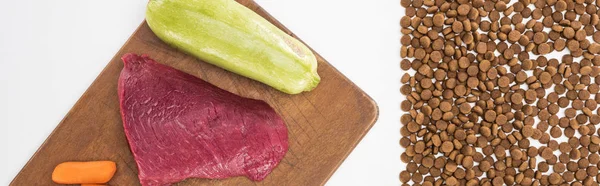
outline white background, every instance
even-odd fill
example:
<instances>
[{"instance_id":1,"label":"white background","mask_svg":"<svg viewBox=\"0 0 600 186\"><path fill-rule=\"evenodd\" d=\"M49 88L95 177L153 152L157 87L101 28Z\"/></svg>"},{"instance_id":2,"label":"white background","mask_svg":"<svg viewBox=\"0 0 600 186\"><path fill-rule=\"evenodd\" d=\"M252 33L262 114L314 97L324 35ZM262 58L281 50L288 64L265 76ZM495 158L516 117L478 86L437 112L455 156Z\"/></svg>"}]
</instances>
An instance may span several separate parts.
<instances>
[{"instance_id":1,"label":"white background","mask_svg":"<svg viewBox=\"0 0 600 186\"><path fill-rule=\"evenodd\" d=\"M146 0L106 0L100 1L64 0L58 1L36 0L0 0L0 185L7 185L28 160L97 76L103 68L143 20ZM337 171L327 184L331 186L364 185L399 185L398 176L401 169L399 139L399 104L400 100L399 87L400 72L399 67L399 29L398 22L401 14L398 0L258 0L256 1L376 100L380 109L380 119Z\"/></svg>"}]
</instances>

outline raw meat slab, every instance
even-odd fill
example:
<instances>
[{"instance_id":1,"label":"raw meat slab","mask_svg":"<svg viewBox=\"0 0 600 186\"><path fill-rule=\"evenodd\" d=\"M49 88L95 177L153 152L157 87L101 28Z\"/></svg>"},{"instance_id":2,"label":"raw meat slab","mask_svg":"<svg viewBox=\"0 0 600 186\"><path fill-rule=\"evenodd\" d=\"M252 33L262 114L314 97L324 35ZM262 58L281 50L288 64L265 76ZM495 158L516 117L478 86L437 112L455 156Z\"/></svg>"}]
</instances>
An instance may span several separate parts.
<instances>
[{"instance_id":1,"label":"raw meat slab","mask_svg":"<svg viewBox=\"0 0 600 186\"><path fill-rule=\"evenodd\" d=\"M349 154L376 121L378 113L377 107L373 100L321 57L317 55L322 81L315 90L297 95L287 95L260 83L226 71L198 60L166 45L152 33L146 23L142 24L110 62L21 171L14 179L10 185L20 186L25 185L55 185L51 180L52 169L59 163L66 161L111 160L117 162L117 172L108 185L139 185L136 165L128 146L119 111L119 101L117 93L117 81L123 65L119 57L126 53L149 54L153 59L200 78L226 90L242 96L266 101L282 116L289 130L289 150L282 161L266 179L261 182L253 182L243 176L223 180L189 179L176 185L323 185ZM290 34L292 33L251 0L237 0Z\"/></svg>"},{"instance_id":2,"label":"raw meat slab","mask_svg":"<svg viewBox=\"0 0 600 186\"><path fill-rule=\"evenodd\" d=\"M168 185L190 178L222 179L239 176L244 176L255 181L262 181L279 164L288 150L288 130L282 119L273 108L263 101L241 97L226 91L198 78L154 61L149 56L130 53L122 57L125 66L120 75L118 87L122 120L130 148L136 161L141 185L156 186Z\"/></svg>"}]
</instances>

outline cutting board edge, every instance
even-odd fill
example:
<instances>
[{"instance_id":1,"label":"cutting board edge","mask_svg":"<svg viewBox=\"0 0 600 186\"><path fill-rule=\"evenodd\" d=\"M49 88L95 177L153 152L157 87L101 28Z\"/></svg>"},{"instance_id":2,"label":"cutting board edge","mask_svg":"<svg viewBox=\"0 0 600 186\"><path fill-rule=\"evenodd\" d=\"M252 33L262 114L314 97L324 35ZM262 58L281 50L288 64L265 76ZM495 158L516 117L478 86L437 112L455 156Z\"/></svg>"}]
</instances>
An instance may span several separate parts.
<instances>
[{"instance_id":1,"label":"cutting board edge","mask_svg":"<svg viewBox=\"0 0 600 186\"><path fill-rule=\"evenodd\" d=\"M377 103L367 94L362 89L358 88L366 97L367 101L372 104L374 113L375 113L373 118L372 116L372 121L369 122L368 126L361 135L352 145L352 148L345 155L344 153L344 158L340 161L339 162L333 170L328 174L326 179L321 183L321 185L325 185L331 178L339 168L346 160L349 156L354 150L360 142L372 128L377 121L378 121L380 112L379 111L379 107ZM354 85L357 87L359 86Z\"/></svg>"},{"instance_id":2,"label":"cutting board edge","mask_svg":"<svg viewBox=\"0 0 600 186\"><path fill-rule=\"evenodd\" d=\"M371 121L369 121L368 127L361 133L360 137L353 142L352 147L348 152L344 154L343 158L327 176L326 179L319 185L325 185L331 178L343 163L349 156L360 142L372 128L379 118L380 113L378 104L374 99L361 88L358 86L342 73L334 66L330 64L327 60L314 50L307 44L298 37L296 35L296 38L309 47L318 58L323 59L323 62L329 64L330 67L346 81L351 85L357 88L362 95L366 100L372 107L374 115L371 117Z\"/></svg>"}]
</instances>

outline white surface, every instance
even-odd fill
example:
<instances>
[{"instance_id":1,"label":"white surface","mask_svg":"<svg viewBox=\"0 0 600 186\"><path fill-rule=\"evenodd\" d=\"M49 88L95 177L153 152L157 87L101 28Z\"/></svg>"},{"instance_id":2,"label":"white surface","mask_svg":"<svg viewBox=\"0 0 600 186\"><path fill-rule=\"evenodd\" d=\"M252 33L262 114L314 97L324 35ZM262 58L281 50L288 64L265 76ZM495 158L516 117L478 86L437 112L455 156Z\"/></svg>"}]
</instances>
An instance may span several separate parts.
<instances>
[{"instance_id":1,"label":"white surface","mask_svg":"<svg viewBox=\"0 0 600 186\"><path fill-rule=\"evenodd\" d=\"M115 0L93 1L67 0L60 1L28 0L11 1L1 0L0 13L0 89L0 173L0 185L7 185L43 142L144 18L145 0ZM400 7L397 1L383 0L375 1L353 0L256 0L267 10L376 100L380 109L380 119L326 185L332 186L363 185L399 185L398 174L400 170L399 125L399 81L400 77L399 62L399 29Z\"/></svg>"}]
</instances>

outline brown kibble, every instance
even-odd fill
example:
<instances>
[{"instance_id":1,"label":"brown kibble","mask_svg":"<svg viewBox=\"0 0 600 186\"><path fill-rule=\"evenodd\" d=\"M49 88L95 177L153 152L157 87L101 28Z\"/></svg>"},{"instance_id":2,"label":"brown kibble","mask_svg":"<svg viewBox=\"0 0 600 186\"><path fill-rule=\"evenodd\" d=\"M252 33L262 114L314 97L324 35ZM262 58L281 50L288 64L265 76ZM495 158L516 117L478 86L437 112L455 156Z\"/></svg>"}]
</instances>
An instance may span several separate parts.
<instances>
[{"instance_id":1,"label":"brown kibble","mask_svg":"<svg viewBox=\"0 0 600 186\"><path fill-rule=\"evenodd\" d=\"M458 33L462 32L464 28L462 23L458 21L456 21L452 24L452 28L453 32Z\"/></svg>"},{"instance_id":2,"label":"brown kibble","mask_svg":"<svg viewBox=\"0 0 600 186\"><path fill-rule=\"evenodd\" d=\"M421 46L425 48L429 48L431 44L431 39L429 37L425 36L424 36L420 38L419 37L419 42Z\"/></svg>"},{"instance_id":3,"label":"brown kibble","mask_svg":"<svg viewBox=\"0 0 600 186\"><path fill-rule=\"evenodd\" d=\"M409 123L411 120L412 122L413 117L412 119L411 115L407 114L405 114L401 116L401 123L405 125Z\"/></svg>"},{"instance_id":4,"label":"brown kibble","mask_svg":"<svg viewBox=\"0 0 600 186\"><path fill-rule=\"evenodd\" d=\"M514 148L516 149L511 150L510 153L513 158L514 159L518 160L522 158L523 156L522 152L521 151L521 150Z\"/></svg>"},{"instance_id":5,"label":"brown kibble","mask_svg":"<svg viewBox=\"0 0 600 186\"><path fill-rule=\"evenodd\" d=\"M453 162L448 162L445 166L445 170L449 172L455 172L457 169L457 164Z\"/></svg>"},{"instance_id":6,"label":"brown kibble","mask_svg":"<svg viewBox=\"0 0 600 186\"><path fill-rule=\"evenodd\" d=\"M418 72L423 75L428 76L433 74L433 71L429 65L421 65L421 67L419 67Z\"/></svg>"},{"instance_id":7,"label":"brown kibble","mask_svg":"<svg viewBox=\"0 0 600 186\"><path fill-rule=\"evenodd\" d=\"M555 6L555 10L561 12L567 9L567 3L563 0L558 0L555 5L554 8Z\"/></svg>"},{"instance_id":8,"label":"brown kibble","mask_svg":"<svg viewBox=\"0 0 600 186\"><path fill-rule=\"evenodd\" d=\"M580 30L576 31L575 35L575 39L579 41L581 41L585 39L587 35L586 34L584 30Z\"/></svg>"},{"instance_id":9,"label":"brown kibble","mask_svg":"<svg viewBox=\"0 0 600 186\"><path fill-rule=\"evenodd\" d=\"M550 74L551 73L546 72L542 72L539 76L539 79L542 84L546 84L550 82L552 77Z\"/></svg>"},{"instance_id":10,"label":"brown kibble","mask_svg":"<svg viewBox=\"0 0 600 186\"><path fill-rule=\"evenodd\" d=\"M508 77L504 76L503 76L499 78L498 81L498 86L503 87L508 87L510 82L510 79Z\"/></svg>"},{"instance_id":11,"label":"brown kibble","mask_svg":"<svg viewBox=\"0 0 600 186\"><path fill-rule=\"evenodd\" d=\"M444 45L443 41L441 39L437 39L433 41L432 45L432 49L435 50L441 50Z\"/></svg>"},{"instance_id":12,"label":"brown kibble","mask_svg":"<svg viewBox=\"0 0 600 186\"><path fill-rule=\"evenodd\" d=\"M473 160L472 156L466 156L462 159L462 163L463 167L468 168L472 168L473 166Z\"/></svg>"},{"instance_id":13,"label":"brown kibble","mask_svg":"<svg viewBox=\"0 0 600 186\"><path fill-rule=\"evenodd\" d=\"M466 95L467 91L465 86L463 85L457 85L454 90L455 95L459 96L463 96Z\"/></svg>"},{"instance_id":14,"label":"brown kibble","mask_svg":"<svg viewBox=\"0 0 600 186\"><path fill-rule=\"evenodd\" d=\"M407 95L410 94L411 90L412 92L412 87L409 86L411 85L403 85L400 90L400 91L403 95Z\"/></svg>"},{"instance_id":15,"label":"brown kibble","mask_svg":"<svg viewBox=\"0 0 600 186\"><path fill-rule=\"evenodd\" d=\"M498 1L497 3L496 1L495 8L496 10L501 12L502 11L506 10L507 8L507 6L505 2L503 1Z\"/></svg>"},{"instance_id":16,"label":"brown kibble","mask_svg":"<svg viewBox=\"0 0 600 186\"><path fill-rule=\"evenodd\" d=\"M434 62L440 62L442 60L442 56L441 52L437 51L433 51L430 55L430 60Z\"/></svg>"},{"instance_id":17,"label":"brown kibble","mask_svg":"<svg viewBox=\"0 0 600 186\"><path fill-rule=\"evenodd\" d=\"M563 39L559 39L554 42L554 46L553 46L555 50L560 51L562 51L566 46L566 41Z\"/></svg>"},{"instance_id":18,"label":"brown kibble","mask_svg":"<svg viewBox=\"0 0 600 186\"><path fill-rule=\"evenodd\" d=\"M410 181L411 177L410 173L406 171L402 171L400 174L400 181L403 183L408 183Z\"/></svg>"},{"instance_id":19,"label":"brown kibble","mask_svg":"<svg viewBox=\"0 0 600 186\"><path fill-rule=\"evenodd\" d=\"M512 94L511 98L511 102L515 104L521 104L523 100L523 96L519 93L515 93L513 94Z\"/></svg>"},{"instance_id":20,"label":"brown kibble","mask_svg":"<svg viewBox=\"0 0 600 186\"><path fill-rule=\"evenodd\" d=\"M547 37L545 33L541 32L538 32L534 34L533 39L534 43L537 44L541 44L547 40Z\"/></svg>"},{"instance_id":21,"label":"brown kibble","mask_svg":"<svg viewBox=\"0 0 600 186\"><path fill-rule=\"evenodd\" d=\"M552 127L550 131L550 135L554 138L557 138L561 136L562 134L562 130L556 126Z\"/></svg>"},{"instance_id":22,"label":"brown kibble","mask_svg":"<svg viewBox=\"0 0 600 186\"><path fill-rule=\"evenodd\" d=\"M485 43L481 42L480 42L476 45L476 49L477 53L482 54L484 54L487 50L487 45Z\"/></svg>"},{"instance_id":23,"label":"brown kibble","mask_svg":"<svg viewBox=\"0 0 600 186\"><path fill-rule=\"evenodd\" d=\"M549 183L554 184L558 184L562 182L562 177L557 173L553 173L547 178L549 179Z\"/></svg>"},{"instance_id":24,"label":"brown kibble","mask_svg":"<svg viewBox=\"0 0 600 186\"><path fill-rule=\"evenodd\" d=\"M487 161L482 161L481 163L480 161L479 168L480 170L484 172L488 171L491 167L491 164Z\"/></svg>"},{"instance_id":25,"label":"brown kibble","mask_svg":"<svg viewBox=\"0 0 600 186\"><path fill-rule=\"evenodd\" d=\"M501 177L496 177L492 179L492 185L495 186L501 186L505 184L503 183L505 183L503 178Z\"/></svg>"},{"instance_id":26,"label":"brown kibble","mask_svg":"<svg viewBox=\"0 0 600 186\"><path fill-rule=\"evenodd\" d=\"M563 30L563 34L565 38L570 39L572 39L575 35L575 30L573 28L569 27L565 27Z\"/></svg>"},{"instance_id":27,"label":"brown kibble","mask_svg":"<svg viewBox=\"0 0 600 186\"><path fill-rule=\"evenodd\" d=\"M440 103L440 107L441 111L445 112L449 112L452 108L452 104L449 102L445 101Z\"/></svg>"},{"instance_id":28,"label":"brown kibble","mask_svg":"<svg viewBox=\"0 0 600 186\"><path fill-rule=\"evenodd\" d=\"M481 135L487 137L489 137L491 134L491 130L487 127L481 127L480 130Z\"/></svg>"},{"instance_id":29,"label":"brown kibble","mask_svg":"<svg viewBox=\"0 0 600 186\"><path fill-rule=\"evenodd\" d=\"M587 176L588 176L586 171L584 169L581 169L577 170L575 174L575 178L580 181L584 180Z\"/></svg>"},{"instance_id":30,"label":"brown kibble","mask_svg":"<svg viewBox=\"0 0 600 186\"><path fill-rule=\"evenodd\" d=\"M495 111L491 110L488 110L485 114L485 120L489 122L494 122L496 118L497 115Z\"/></svg>"},{"instance_id":31,"label":"brown kibble","mask_svg":"<svg viewBox=\"0 0 600 186\"><path fill-rule=\"evenodd\" d=\"M470 63L468 58L466 57L462 57L458 59L458 66L463 69L467 68L472 63Z\"/></svg>"},{"instance_id":32,"label":"brown kibble","mask_svg":"<svg viewBox=\"0 0 600 186\"><path fill-rule=\"evenodd\" d=\"M468 14L471 8L469 4L463 4L459 6L458 5L457 11L458 15L463 15L463 16Z\"/></svg>"},{"instance_id":33,"label":"brown kibble","mask_svg":"<svg viewBox=\"0 0 600 186\"><path fill-rule=\"evenodd\" d=\"M515 30L513 30L509 32L508 36L508 40L512 42L516 42L517 41L521 38L521 33L520 35L519 31Z\"/></svg>"},{"instance_id":34,"label":"brown kibble","mask_svg":"<svg viewBox=\"0 0 600 186\"><path fill-rule=\"evenodd\" d=\"M541 155L542 157L543 158L547 160L552 159L550 158L554 157L554 155L552 149L548 148L544 148L544 150L543 150Z\"/></svg>"},{"instance_id":35,"label":"brown kibble","mask_svg":"<svg viewBox=\"0 0 600 186\"><path fill-rule=\"evenodd\" d=\"M514 55L514 51L513 50L509 48L510 49L506 49L503 53L503 57L506 59L512 59ZM527 68L528 69L531 67Z\"/></svg>"},{"instance_id":36,"label":"brown kibble","mask_svg":"<svg viewBox=\"0 0 600 186\"><path fill-rule=\"evenodd\" d=\"M426 34L428 31L429 30L428 27L421 25L419 26L418 26L416 30L421 34Z\"/></svg>"},{"instance_id":37,"label":"brown kibble","mask_svg":"<svg viewBox=\"0 0 600 186\"><path fill-rule=\"evenodd\" d=\"M459 109L461 113L466 114L470 113L471 111L471 106L467 103L462 103L461 105L460 103Z\"/></svg>"},{"instance_id":38,"label":"brown kibble","mask_svg":"<svg viewBox=\"0 0 600 186\"><path fill-rule=\"evenodd\" d=\"M480 62L479 65L479 69L483 72L487 72L489 70L491 65L490 61L486 60L484 60Z\"/></svg>"},{"instance_id":39,"label":"brown kibble","mask_svg":"<svg viewBox=\"0 0 600 186\"><path fill-rule=\"evenodd\" d=\"M443 142L441 148L442 152L446 152L447 153L452 151L453 149L454 151L454 146L452 142L448 141L444 141L446 142Z\"/></svg>"},{"instance_id":40,"label":"brown kibble","mask_svg":"<svg viewBox=\"0 0 600 186\"><path fill-rule=\"evenodd\" d=\"M497 124L502 125L506 124L508 122L508 118L504 115L501 114L497 116L495 120Z\"/></svg>"},{"instance_id":41,"label":"brown kibble","mask_svg":"<svg viewBox=\"0 0 600 186\"><path fill-rule=\"evenodd\" d=\"M401 62L401 69L405 71L409 70L411 67L411 62L409 60L405 59L404 58Z\"/></svg>"},{"instance_id":42,"label":"brown kibble","mask_svg":"<svg viewBox=\"0 0 600 186\"><path fill-rule=\"evenodd\" d=\"M410 101L406 100L405 100L401 102L401 110L405 111L405 112L409 111L412 107L412 103Z\"/></svg>"},{"instance_id":43,"label":"brown kibble","mask_svg":"<svg viewBox=\"0 0 600 186\"><path fill-rule=\"evenodd\" d=\"M600 52L600 44L596 43L592 43L588 48L588 51L593 54L599 54ZM598 33L600 33L599 31Z\"/></svg>"},{"instance_id":44,"label":"brown kibble","mask_svg":"<svg viewBox=\"0 0 600 186\"><path fill-rule=\"evenodd\" d=\"M474 88L478 86L480 82L479 79L478 79L475 77L469 77L467 80L467 86L471 88Z\"/></svg>"},{"instance_id":45,"label":"brown kibble","mask_svg":"<svg viewBox=\"0 0 600 186\"><path fill-rule=\"evenodd\" d=\"M442 13L439 13L433 16L433 25L438 27L442 27L444 24L445 17L444 16Z\"/></svg>"},{"instance_id":46,"label":"brown kibble","mask_svg":"<svg viewBox=\"0 0 600 186\"><path fill-rule=\"evenodd\" d=\"M407 8L412 4L412 1L410 0L401 0L400 3L402 7Z\"/></svg>"},{"instance_id":47,"label":"brown kibble","mask_svg":"<svg viewBox=\"0 0 600 186\"><path fill-rule=\"evenodd\" d=\"M592 72L592 68L589 66L583 66L585 67L581 67L579 70L581 75L588 75Z\"/></svg>"},{"instance_id":48,"label":"brown kibble","mask_svg":"<svg viewBox=\"0 0 600 186\"><path fill-rule=\"evenodd\" d=\"M545 54L549 53L550 51L550 47L547 43L543 43L539 45L538 46L538 53L542 55Z\"/></svg>"},{"instance_id":49,"label":"brown kibble","mask_svg":"<svg viewBox=\"0 0 600 186\"><path fill-rule=\"evenodd\" d=\"M414 57L418 59L423 59L426 55L426 53L424 49L419 48L415 50Z\"/></svg>"},{"instance_id":50,"label":"brown kibble","mask_svg":"<svg viewBox=\"0 0 600 186\"><path fill-rule=\"evenodd\" d=\"M527 137L531 137L533 135L534 131L533 127L529 125L527 125L523 127L522 131L522 135L527 138Z\"/></svg>"},{"instance_id":51,"label":"brown kibble","mask_svg":"<svg viewBox=\"0 0 600 186\"><path fill-rule=\"evenodd\" d=\"M446 185L451 186L453 186L458 185L458 181L455 177L451 176L449 177L445 180L446 184Z\"/></svg>"},{"instance_id":52,"label":"brown kibble","mask_svg":"<svg viewBox=\"0 0 600 186\"><path fill-rule=\"evenodd\" d=\"M429 168L433 167L433 161L434 161L433 157L432 157L426 156L428 157L423 157L423 160L421 160L421 164L426 167Z\"/></svg>"},{"instance_id":53,"label":"brown kibble","mask_svg":"<svg viewBox=\"0 0 600 186\"><path fill-rule=\"evenodd\" d=\"M419 124L416 122L409 122L407 125L407 130L412 133L417 132L419 129L420 131L420 124ZM419 118L421 117L416 117Z\"/></svg>"},{"instance_id":54,"label":"brown kibble","mask_svg":"<svg viewBox=\"0 0 600 186\"><path fill-rule=\"evenodd\" d=\"M567 48L571 51L576 51L580 49L580 45L578 41L574 40L569 40L567 43Z\"/></svg>"},{"instance_id":55,"label":"brown kibble","mask_svg":"<svg viewBox=\"0 0 600 186\"><path fill-rule=\"evenodd\" d=\"M599 170L597 166L590 166L586 168L586 172L588 176L595 176L599 175L599 171L598 173Z\"/></svg>"},{"instance_id":56,"label":"brown kibble","mask_svg":"<svg viewBox=\"0 0 600 186\"><path fill-rule=\"evenodd\" d=\"M411 22L411 18L407 16L403 16L400 21L400 24L402 28L406 28L410 27Z\"/></svg>"}]
</instances>

